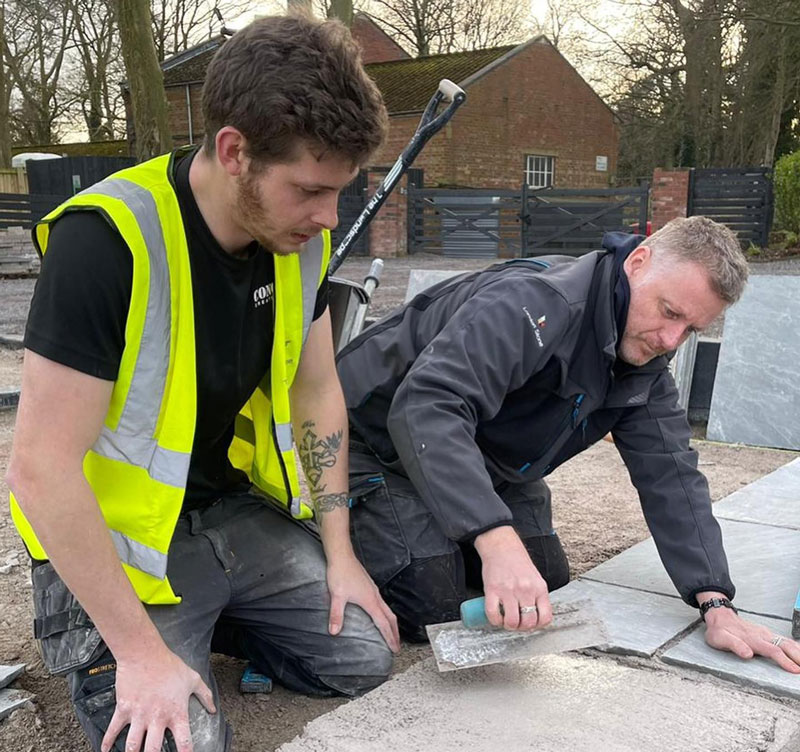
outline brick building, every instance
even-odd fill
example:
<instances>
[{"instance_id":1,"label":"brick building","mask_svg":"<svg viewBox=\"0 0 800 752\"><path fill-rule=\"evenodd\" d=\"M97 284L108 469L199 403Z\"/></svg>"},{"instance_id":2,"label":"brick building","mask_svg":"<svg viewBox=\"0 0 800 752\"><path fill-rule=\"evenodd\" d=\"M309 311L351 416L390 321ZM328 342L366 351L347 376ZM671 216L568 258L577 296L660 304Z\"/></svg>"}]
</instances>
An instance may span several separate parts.
<instances>
[{"instance_id":1,"label":"brick building","mask_svg":"<svg viewBox=\"0 0 800 752\"><path fill-rule=\"evenodd\" d=\"M390 166L413 134L421 113L442 78L448 78L466 89L468 99L448 126L427 145L414 165L425 170L425 186L495 187L516 188L526 177L532 187L606 187L613 182L617 159L618 135L615 114L543 35L516 46L412 58L366 16L358 13L351 31L362 47L367 70L382 91L390 114L389 140L372 162L378 166ZM201 88L206 68L224 38L218 36L162 63L172 131L176 145L197 142L202 138ZM128 117L129 138L133 140L132 119Z\"/></svg>"}]
</instances>

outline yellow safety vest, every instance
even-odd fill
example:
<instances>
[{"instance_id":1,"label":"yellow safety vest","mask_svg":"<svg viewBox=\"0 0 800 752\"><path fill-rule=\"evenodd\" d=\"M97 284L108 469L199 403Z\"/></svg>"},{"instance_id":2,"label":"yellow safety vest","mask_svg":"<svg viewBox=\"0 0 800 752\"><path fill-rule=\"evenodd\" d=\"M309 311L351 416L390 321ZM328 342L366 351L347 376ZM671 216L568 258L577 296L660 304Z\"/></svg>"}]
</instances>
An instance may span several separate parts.
<instances>
[{"instance_id":1,"label":"yellow safety vest","mask_svg":"<svg viewBox=\"0 0 800 752\"><path fill-rule=\"evenodd\" d=\"M171 182L173 154L168 154L119 172L69 199L41 220L33 232L39 254L47 252L50 224L67 211L90 210L99 211L116 227L133 255L133 283L120 368L100 437L84 458L83 471L98 501L124 569L141 601L151 604L179 603L166 577L168 549L183 502L196 422L196 375L194 313L189 256L179 204ZM312 510L301 502L292 437L289 392L313 318L317 291L325 276L330 255L330 235L326 230L299 254L275 255L274 331L270 370L237 417L229 458L261 491L285 504L296 518L311 518ZM12 494L11 516L32 557L41 560L49 558Z\"/></svg>"}]
</instances>

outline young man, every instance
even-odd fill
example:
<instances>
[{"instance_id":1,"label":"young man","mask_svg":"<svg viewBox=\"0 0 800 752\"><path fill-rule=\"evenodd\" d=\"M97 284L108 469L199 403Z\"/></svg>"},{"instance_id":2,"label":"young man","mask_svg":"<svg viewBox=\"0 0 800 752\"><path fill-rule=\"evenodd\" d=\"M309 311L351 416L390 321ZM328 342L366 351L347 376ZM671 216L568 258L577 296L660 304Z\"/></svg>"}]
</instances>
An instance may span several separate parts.
<instances>
[{"instance_id":1,"label":"young man","mask_svg":"<svg viewBox=\"0 0 800 752\"><path fill-rule=\"evenodd\" d=\"M550 493L542 477L611 431L640 496L645 516L666 569L684 600L704 612L708 644L747 657L766 655L790 672L800 673L800 648L791 640L776 641L766 628L743 621L730 606L734 594L718 525L712 515L708 488L689 443L690 431L667 366L668 357L692 331L702 330L742 294L748 269L734 234L703 216L674 220L648 239L618 234L606 248L574 260L556 257L513 261L433 286L351 343L337 359L351 423L351 513L355 546L409 639L425 640L425 624L454 620L469 585L485 590L487 616L494 625L523 630L548 624L552 617L548 593L570 579L566 557L552 525Z\"/></svg>"},{"instance_id":2,"label":"young man","mask_svg":"<svg viewBox=\"0 0 800 752\"><path fill-rule=\"evenodd\" d=\"M220 713L208 656L212 650L248 659L258 669L292 689L311 693L356 695L385 680L398 639L395 619L351 549L347 503L347 417L335 370L327 300L326 272L339 192L382 141L387 121L380 94L364 72L354 43L340 23L275 17L258 20L222 45L209 68L203 95L205 142L118 173L68 201L41 221L34 234L44 261L28 319L22 397L8 477L14 520L34 561L35 627L49 671L67 676L78 717L94 750L226 750L232 736ZM292 435L311 491L316 527L306 523L313 511L300 502Z\"/></svg>"}]
</instances>

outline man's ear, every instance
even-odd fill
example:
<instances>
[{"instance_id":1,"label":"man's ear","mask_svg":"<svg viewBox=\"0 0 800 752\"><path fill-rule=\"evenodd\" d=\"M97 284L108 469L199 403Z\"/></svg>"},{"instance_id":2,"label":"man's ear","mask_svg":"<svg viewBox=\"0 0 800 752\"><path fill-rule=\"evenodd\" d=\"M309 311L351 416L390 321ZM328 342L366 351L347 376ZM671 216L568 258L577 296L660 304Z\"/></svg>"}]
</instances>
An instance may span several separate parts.
<instances>
[{"instance_id":1,"label":"man's ear","mask_svg":"<svg viewBox=\"0 0 800 752\"><path fill-rule=\"evenodd\" d=\"M640 277L648 271L652 264L653 256L651 248L643 243L628 255L623 264L623 268L629 280L629 281Z\"/></svg>"},{"instance_id":2,"label":"man's ear","mask_svg":"<svg viewBox=\"0 0 800 752\"><path fill-rule=\"evenodd\" d=\"M224 170L231 176L237 176L242 173L249 159L246 154L246 140L243 134L237 129L231 126L225 126L218 131L215 138L215 152L217 160Z\"/></svg>"}]
</instances>

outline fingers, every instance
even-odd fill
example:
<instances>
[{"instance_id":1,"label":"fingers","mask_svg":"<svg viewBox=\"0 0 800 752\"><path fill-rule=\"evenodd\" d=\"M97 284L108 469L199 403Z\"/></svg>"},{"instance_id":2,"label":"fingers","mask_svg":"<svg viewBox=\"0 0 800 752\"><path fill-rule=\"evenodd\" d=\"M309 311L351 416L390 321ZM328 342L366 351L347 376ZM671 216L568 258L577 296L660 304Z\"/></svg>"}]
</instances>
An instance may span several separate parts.
<instances>
[{"instance_id":1,"label":"fingers","mask_svg":"<svg viewBox=\"0 0 800 752\"><path fill-rule=\"evenodd\" d=\"M194 690L194 694L198 699L208 713L215 714L216 710L212 692L207 685L198 674L197 683Z\"/></svg>"},{"instance_id":2,"label":"fingers","mask_svg":"<svg viewBox=\"0 0 800 752\"><path fill-rule=\"evenodd\" d=\"M552 606L549 599L549 595L546 590L543 594L538 597L536 603L538 611L538 622L537 626L540 628L545 627L551 624L553 620Z\"/></svg>"},{"instance_id":3,"label":"fingers","mask_svg":"<svg viewBox=\"0 0 800 752\"><path fill-rule=\"evenodd\" d=\"M178 722L174 723L171 729L177 752L192 752L193 748L190 727L188 722ZM199 694L196 695L200 698Z\"/></svg>"},{"instance_id":4,"label":"fingers","mask_svg":"<svg viewBox=\"0 0 800 752\"><path fill-rule=\"evenodd\" d=\"M496 627L500 627L504 626L503 614L500 608L500 600L497 592L491 589L487 588L485 595L485 612L488 620L491 625Z\"/></svg>"},{"instance_id":5,"label":"fingers","mask_svg":"<svg viewBox=\"0 0 800 752\"><path fill-rule=\"evenodd\" d=\"M341 630L344 617L344 611L347 600L339 595L332 593L329 620L329 633L336 636Z\"/></svg>"},{"instance_id":6,"label":"fingers","mask_svg":"<svg viewBox=\"0 0 800 752\"><path fill-rule=\"evenodd\" d=\"M391 640L387 640L387 644L394 653L399 652L400 648L400 640L398 623L395 615L388 605L382 598L380 600L383 611L389 623Z\"/></svg>"},{"instance_id":7,"label":"fingers","mask_svg":"<svg viewBox=\"0 0 800 752\"><path fill-rule=\"evenodd\" d=\"M158 725L151 725L147 730L147 734L144 747L144 752L160 752L162 748L162 744L164 740L165 727ZM138 750L138 747L134 748L130 748L126 744L126 752L130 752L135 749Z\"/></svg>"},{"instance_id":8,"label":"fingers","mask_svg":"<svg viewBox=\"0 0 800 752\"><path fill-rule=\"evenodd\" d=\"M128 725L129 721L125 715L120 711L119 704L114 713L101 743L101 752L109 752L112 748L117 738L123 729ZM128 737L128 744L135 741L135 746L133 749L139 750L141 740L143 733L143 728L138 731L139 735L137 739L134 729L129 730Z\"/></svg>"},{"instance_id":9,"label":"fingers","mask_svg":"<svg viewBox=\"0 0 800 752\"><path fill-rule=\"evenodd\" d=\"M395 653L399 652L400 648L399 632L395 615L380 598L371 608L364 608L372 619L390 650Z\"/></svg>"},{"instance_id":10,"label":"fingers","mask_svg":"<svg viewBox=\"0 0 800 752\"><path fill-rule=\"evenodd\" d=\"M768 640L764 640L762 644L756 652L772 660L787 672L796 674L800 672L800 647L794 641L787 638L773 638ZM778 644L775 644L777 639Z\"/></svg>"}]
</instances>

